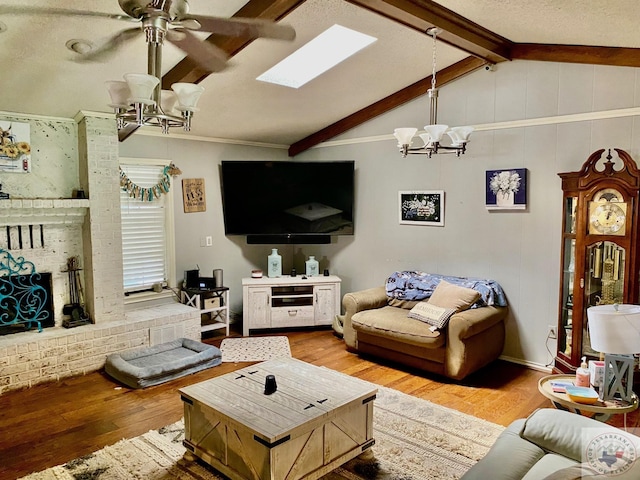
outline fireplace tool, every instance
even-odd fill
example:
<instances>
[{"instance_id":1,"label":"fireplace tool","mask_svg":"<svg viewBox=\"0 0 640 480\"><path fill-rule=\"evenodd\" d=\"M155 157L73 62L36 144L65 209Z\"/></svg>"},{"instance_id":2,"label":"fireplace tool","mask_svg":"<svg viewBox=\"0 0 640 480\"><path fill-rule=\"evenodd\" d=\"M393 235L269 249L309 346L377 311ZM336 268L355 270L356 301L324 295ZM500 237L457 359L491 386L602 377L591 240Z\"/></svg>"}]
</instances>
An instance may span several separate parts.
<instances>
[{"instance_id":1,"label":"fireplace tool","mask_svg":"<svg viewBox=\"0 0 640 480\"><path fill-rule=\"evenodd\" d=\"M63 305L63 314L70 317L63 320L63 327L70 328L91 323L89 316L85 312L83 304L84 296L80 279L79 273L82 269L79 266L79 258L76 256L67 259L67 270L63 271L68 273L69 293L70 304Z\"/></svg>"}]
</instances>

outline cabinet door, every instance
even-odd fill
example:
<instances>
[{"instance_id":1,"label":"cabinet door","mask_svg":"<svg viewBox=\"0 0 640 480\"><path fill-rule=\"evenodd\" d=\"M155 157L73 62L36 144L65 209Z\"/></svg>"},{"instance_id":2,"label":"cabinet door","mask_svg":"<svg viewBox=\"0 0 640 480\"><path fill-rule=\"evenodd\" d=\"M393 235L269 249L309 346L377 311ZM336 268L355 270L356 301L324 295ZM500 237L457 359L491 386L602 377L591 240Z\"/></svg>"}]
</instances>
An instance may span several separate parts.
<instances>
[{"instance_id":1,"label":"cabinet door","mask_svg":"<svg viewBox=\"0 0 640 480\"><path fill-rule=\"evenodd\" d=\"M271 317L270 313L271 309L271 291L270 287L248 287L248 293L247 304L245 305L246 311L244 312L243 319L247 324L249 329L267 328L271 328Z\"/></svg>"},{"instance_id":2,"label":"cabinet door","mask_svg":"<svg viewBox=\"0 0 640 480\"><path fill-rule=\"evenodd\" d=\"M324 285L316 285L314 288L315 324L318 325L329 325L333 323L334 318L337 313L336 301L337 291L337 286L334 284L326 284Z\"/></svg>"}]
</instances>

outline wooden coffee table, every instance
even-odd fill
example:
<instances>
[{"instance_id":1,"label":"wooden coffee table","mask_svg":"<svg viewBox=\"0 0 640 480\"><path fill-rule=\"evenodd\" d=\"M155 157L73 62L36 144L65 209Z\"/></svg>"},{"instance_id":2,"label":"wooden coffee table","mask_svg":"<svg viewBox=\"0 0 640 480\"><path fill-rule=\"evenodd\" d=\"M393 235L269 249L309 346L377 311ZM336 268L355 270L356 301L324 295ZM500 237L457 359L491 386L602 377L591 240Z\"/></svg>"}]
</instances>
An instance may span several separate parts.
<instances>
[{"instance_id":1,"label":"wooden coffee table","mask_svg":"<svg viewBox=\"0 0 640 480\"><path fill-rule=\"evenodd\" d=\"M280 480L287 479L316 479L362 453L374 444L373 433L373 407L377 389L375 385L326 368L319 367L291 358L281 358L267 361L184 388L180 390L184 406L186 460L193 460L198 457L232 479ZM266 375L275 375L278 391L267 396L264 392Z\"/></svg>"},{"instance_id":2,"label":"wooden coffee table","mask_svg":"<svg viewBox=\"0 0 640 480\"><path fill-rule=\"evenodd\" d=\"M575 380L575 375L570 375L559 374L545 376L539 380L538 387L539 391L552 402L556 408L567 410L580 414L587 411L594 419L605 422L614 414L624 414L629 413L637 409L639 405L637 394L633 394L632 402L628 405L613 401L604 402L598 401L594 404L589 405L572 401L565 393L554 392L552 387L551 382L556 381L563 381L567 382Z\"/></svg>"}]
</instances>

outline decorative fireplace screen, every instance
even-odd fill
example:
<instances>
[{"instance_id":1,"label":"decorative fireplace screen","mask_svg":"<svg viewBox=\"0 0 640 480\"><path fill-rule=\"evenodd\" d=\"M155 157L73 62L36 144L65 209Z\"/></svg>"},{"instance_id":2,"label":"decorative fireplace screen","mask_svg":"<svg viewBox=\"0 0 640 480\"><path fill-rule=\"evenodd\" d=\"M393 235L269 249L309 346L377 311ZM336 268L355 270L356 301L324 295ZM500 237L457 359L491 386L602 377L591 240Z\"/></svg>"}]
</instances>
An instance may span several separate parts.
<instances>
[{"instance_id":1,"label":"decorative fireplace screen","mask_svg":"<svg viewBox=\"0 0 640 480\"><path fill-rule=\"evenodd\" d=\"M0 335L4 335L32 329L36 326L39 332L45 327L51 327L55 325L52 305L51 284L51 273L37 273L34 264L21 257L14 258L8 251L0 249Z\"/></svg>"}]
</instances>

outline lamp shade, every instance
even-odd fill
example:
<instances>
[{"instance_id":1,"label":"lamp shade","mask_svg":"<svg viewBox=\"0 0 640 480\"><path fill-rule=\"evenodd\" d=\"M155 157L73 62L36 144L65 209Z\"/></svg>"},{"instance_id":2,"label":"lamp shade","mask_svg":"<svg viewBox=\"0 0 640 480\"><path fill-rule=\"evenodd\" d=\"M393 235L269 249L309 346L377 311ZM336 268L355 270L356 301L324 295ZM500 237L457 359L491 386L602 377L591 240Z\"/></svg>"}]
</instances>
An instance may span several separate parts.
<instances>
[{"instance_id":1,"label":"lamp shade","mask_svg":"<svg viewBox=\"0 0 640 480\"><path fill-rule=\"evenodd\" d=\"M445 132L449 129L449 125L439 124L434 125L426 125L424 128L428 135L429 135L433 142L440 142Z\"/></svg>"},{"instance_id":2,"label":"lamp shade","mask_svg":"<svg viewBox=\"0 0 640 480\"><path fill-rule=\"evenodd\" d=\"M428 133L421 133L423 134L419 134L419 136L422 140L424 143L424 147L431 147L432 143L431 138Z\"/></svg>"},{"instance_id":3,"label":"lamp shade","mask_svg":"<svg viewBox=\"0 0 640 480\"><path fill-rule=\"evenodd\" d=\"M131 93L127 82L123 81L105 81L111 100L110 106L114 108L128 108L129 104L129 100Z\"/></svg>"},{"instance_id":4,"label":"lamp shade","mask_svg":"<svg viewBox=\"0 0 640 480\"><path fill-rule=\"evenodd\" d=\"M177 96L173 91L169 90L161 90L160 97L160 105L164 113L168 115L171 115L175 107L177 100Z\"/></svg>"},{"instance_id":5,"label":"lamp shade","mask_svg":"<svg viewBox=\"0 0 640 480\"><path fill-rule=\"evenodd\" d=\"M591 346L595 351L612 354L633 354L640 353L640 305L601 305L587 308L588 324Z\"/></svg>"},{"instance_id":6,"label":"lamp shade","mask_svg":"<svg viewBox=\"0 0 640 480\"><path fill-rule=\"evenodd\" d=\"M407 145L412 145L412 139L417 132L417 128L396 128L394 131L394 136L398 141L398 146Z\"/></svg>"},{"instance_id":7,"label":"lamp shade","mask_svg":"<svg viewBox=\"0 0 640 480\"><path fill-rule=\"evenodd\" d=\"M471 134L474 130L474 128L469 126L461 126L459 127L452 127L449 131L449 136L453 139L452 134L455 136L456 140L454 143L464 143L468 142Z\"/></svg>"},{"instance_id":8,"label":"lamp shade","mask_svg":"<svg viewBox=\"0 0 640 480\"><path fill-rule=\"evenodd\" d=\"M155 88L159 83L159 79L153 75L131 73L123 75L128 85L131 92L131 96L129 100L131 103L154 104L155 102L152 98L153 92Z\"/></svg>"},{"instance_id":9,"label":"lamp shade","mask_svg":"<svg viewBox=\"0 0 640 480\"><path fill-rule=\"evenodd\" d=\"M176 83L171 86L178 98L178 110L195 112L193 111L197 111L196 105L201 95L204 91L204 88L198 85L190 83Z\"/></svg>"}]
</instances>

